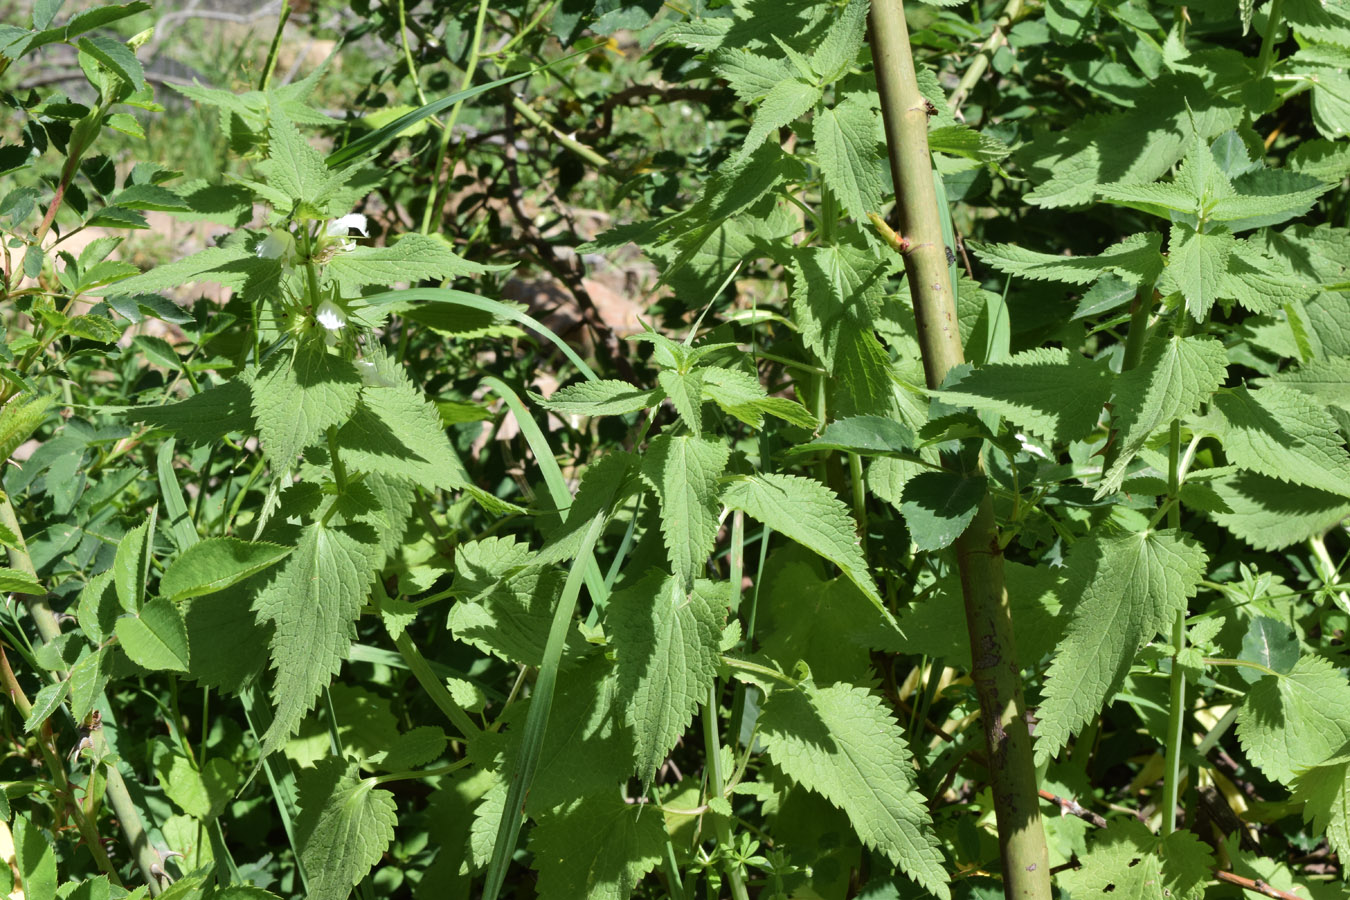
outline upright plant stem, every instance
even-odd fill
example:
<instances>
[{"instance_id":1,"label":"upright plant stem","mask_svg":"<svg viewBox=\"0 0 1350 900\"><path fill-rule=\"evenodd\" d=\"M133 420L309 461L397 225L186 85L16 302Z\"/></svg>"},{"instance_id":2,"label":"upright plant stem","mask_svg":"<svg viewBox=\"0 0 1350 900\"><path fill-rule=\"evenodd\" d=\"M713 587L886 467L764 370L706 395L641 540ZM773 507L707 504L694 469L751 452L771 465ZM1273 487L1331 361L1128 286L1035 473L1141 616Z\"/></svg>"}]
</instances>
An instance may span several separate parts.
<instances>
[{"instance_id":1,"label":"upright plant stem","mask_svg":"<svg viewBox=\"0 0 1350 900\"><path fill-rule=\"evenodd\" d=\"M283 0L276 29L274 33L259 81L259 91L266 91L276 66L280 43L287 23L292 11L290 0Z\"/></svg>"},{"instance_id":2,"label":"upright plant stem","mask_svg":"<svg viewBox=\"0 0 1350 900\"><path fill-rule=\"evenodd\" d=\"M425 208L420 230L424 234L430 233L433 215L437 216L436 222L439 226L439 212L442 199L441 185L443 179L448 183L453 173L451 160L448 155L449 142L463 102L457 102L452 108L443 127L438 147L437 163L440 168L434 175L431 195ZM461 92L471 87L480 57L481 42L489 0L480 0L471 41L460 88Z\"/></svg>"},{"instance_id":3,"label":"upright plant stem","mask_svg":"<svg viewBox=\"0 0 1350 900\"><path fill-rule=\"evenodd\" d=\"M1176 830L1180 785L1186 774L1181 764L1181 756L1184 733L1186 680L1184 671L1178 663L1178 657L1184 648L1186 634L1185 623L1187 611L1183 608L1177 611L1172 628L1172 644L1177 655L1173 657L1170 677L1169 716L1166 738L1163 803L1163 833L1168 836ZM1173 420L1170 430L1169 453L1168 498L1170 505L1168 513L1168 527L1174 529L1180 528L1180 508L1176 500L1180 487L1180 421Z\"/></svg>"},{"instance_id":4,"label":"upright plant stem","mask_svg":"<svg viewBox=\"0 0 1350 900\"><path fill-rule=\"evenodd\" d=\"M963 75L957 87L948 98L948 107L954 112L958 111L971 90L987 70L998 47L1006 41L1005 32L1021 13L1024 0L1008 0L1003 13L997 21L991 34L980 46L979 51Z\"/></svg>"},{"instance_id":5,"label":"upright plant stem","mask_svg":"<svg viewBox=\"0 0 1350 900\"><path fill-rule=\"evenodd\" d=\"M1003 560L990 498L986 493L970 526L956 543L972 656L972 676L981 705L1003 868L1005 896L1012 900L1050 900L1050 873L1024 701L1003 574ZM928 113L915 76L902 0L873 0L870 15L872 48L902 235L910 242L904 261L913 300L927 385L936 388L963 358L949 268L946 259L927 136Z\"/></svg>"}]
</instances>

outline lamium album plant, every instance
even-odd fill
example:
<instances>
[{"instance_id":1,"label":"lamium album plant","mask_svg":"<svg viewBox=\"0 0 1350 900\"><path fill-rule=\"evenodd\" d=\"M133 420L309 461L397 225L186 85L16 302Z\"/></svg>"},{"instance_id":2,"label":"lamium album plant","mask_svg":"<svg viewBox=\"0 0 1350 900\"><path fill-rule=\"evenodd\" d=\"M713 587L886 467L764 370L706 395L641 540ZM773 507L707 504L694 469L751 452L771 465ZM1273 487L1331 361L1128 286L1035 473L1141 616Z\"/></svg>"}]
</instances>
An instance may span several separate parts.
<instances>
[{"instance_id":1,"label":"lamium album plant","mask_svg":"<svg viewBox=\"0 0 1350 900\"><path fill-rule=\"evenodd\" d=\"M4 231L0 355L1 680L0 893L31 900L448 898L749 899L1343 898L1350 841L1350 534L1350 7L1308 0L1175 4L1094 0L698 0L692 3L350 0L236 11L32 0L0 26L0 225ZM268 22L263 41L234 23Z\"/></svg>"}]
</instances>

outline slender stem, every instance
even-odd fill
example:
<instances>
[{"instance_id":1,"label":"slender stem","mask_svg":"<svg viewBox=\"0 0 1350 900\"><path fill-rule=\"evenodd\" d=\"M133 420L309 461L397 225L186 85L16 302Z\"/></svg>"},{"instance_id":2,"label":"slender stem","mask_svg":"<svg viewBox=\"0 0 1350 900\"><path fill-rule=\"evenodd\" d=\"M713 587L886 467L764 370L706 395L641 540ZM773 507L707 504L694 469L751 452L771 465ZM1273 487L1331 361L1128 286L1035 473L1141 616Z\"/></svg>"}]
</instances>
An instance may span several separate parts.
<instances>
[{"instance_id":1,"label":"slender stem","mask_svg":"<svg viewBox=\"0 0 1350 900\"><path fill-rule=\"evenodd\" d=\"M1266 29L1263 35L1258 61L1259 71L1259 77L1263 78L1269 74L1272 66L1276 36L1283 21L1282 9L1284 0L1271 0L1268 10L1268 19Z\"/></svg>"},{"instance_id":2,"label":"slender stem","mask_svg":"<svg viewBox=\"0 0 1350 900\"><path fill-rule=\"evenodd\" d=\"M266 91L276 66L280 44L284 30L292 10L290 0L283 0L276 29L269 47L268 53L260 79L258 89L262 91Z\"/></svg>"},{"instance_id":3,"label":"slender stem","mask_svg":"<svg viewBox=\"0 0 1350 900\"><path fill-rule=\"evenodd\" d=\"M984 74L999 46L1006 42L1005 31L1021 13L1023 0L1009 0L1003 12L995 24L992 32L983 43L955 89L948 99L948 107L954 112L959 109L975 85Z\"/></svg>"},{"instance_id":4,"label":"slender stem","mask_svg":"<svg viewBox=\"0 0 1350 900\"><path fill-rule=\"evenodd\" d=\"M955 544L973 660L971 675L980 701L998 829L1005 895L1010 900L1050 900L1050 872L1025 705L1003 572L1003 556L990 496L986 492L971 523ZM873 56L902 235L911 242L903 257L914 306L927 386L939 387L952 367L964 361L942 231L927 134L928 112L916 79L902 0L873 0L870 15Z\"/></svg>"},{"instance_id":5,"label":"slender stem","mask_svg":"<svg viewBox=\"0 0 1350 900\"><path fill-rule=\"evenodd\" d=\"M397 10L400 40L406 65L414 87L415 94L420 104L424 106L429 104L423 91L410 48L406 18L405 0L397 0Z\"/></svg>"},{"instance_id":6,"label":"slender stem","mask_svg":"<svg viewBox=\"0 0 1350 900\"><path fill-rule=\"evenodd\" d=\"M860 456L856 453L850 452L848 456L853 506L862 552L866 557L869 525L866 505L866 491Z\"/></svg>"},{"instance_id":7,"label":"slender stem","mask_svg":"<svg viewBox=\"0 0 1350 900\"><path fill-rule=\"evenodd\" d=\"M1163 801L1163 833L1168 836L1176 830L1180 786L1187 773L1181 763L1182 745L1184 738L1186 679L1184 670L1178 663L1178 659L1185 646L1187 611L1183 608L1177 612L1172 627L1171 642L1174 649L1170 679L1169 714L1166 739ZM1180 508L1177 502L1180 486L1180 421L1173 421L1170 431L1169 452L1168 496L1170 505L1167 516L1169 528L1175 529L1180 527Z\"/></svg>"},{"instance_id":8,"label":"slender stem","mask_svg":"<svg viewBox=\"0 0 1350 900\"><path fill-rule=\"evenodd\" d=\"M798 682L794 679L766 666L724 655L721 658L722 663L732 669L740 670L773 680L795 688Z\"/></svg>"},{"instance_id":9,"label":"slender stem","mask_svg":"<svg viewBox=\"0 0 1350 900\"><path fill-rule=\"evenodd\" d=\"M703 712L704 739L709 782L708 793L711 797L722 798L725 784L717 725L718 690L713 686L709 690ZM724 816L714 816L714 828L719 844L723 849L724 868L731 890L734 900L750 900L740 866L731 856L733 845L730 824Z\"/></svg>"},{"instance_id":10,"label":"slender stem","mask_svg":"<svg viewBox=\"0 0 1350 900\"><path fill-rule=\"evenodd\" d=\"M1136 367L1142 358L1147 335L1148 325L1153 309L1153 300L1154 286L1151 282L1141 286L1131 306L1131 318L1122 359L1122 371L1127 371Z\"/></svg>"},{"instance_id":11,"label":"slender stem","mask_svg":"<svg viewBox=\"0 0 1350 900\"><path fill-rule=\"evenodd\" d=\"M589 146L562 132L547 121L521 98L513 96L511 107L529 123L542 130L555 142L597 168L602 174L611 170L611 161Z\"/></svg>"},{"instance_id":12,"label":"slender stem","mask_svg":"<svg viewBox=\"0 0 1350 900\"><path fill-rule=\"evenodd\" d=\"M448 150L450 139L463 102L454 103L443 127L436 159L440 169L433 179L432 191L424 211L420 231L425 234L430 232L433 212L437 215L439 225L439 212L442 196L442 180L448 184L451 174ZM470 41L469 52L461 82L460 91L467 90L471 85L478 64L482 37L489 0L480 0L474 31Z\"/></svg>"},{"instance_id":13,"label":"slender stem","mask_svg":"<svg viewBox=\"0 0 1350 900\"><path fill-rule=\"evenodd\" d=\"M456 704L446 688L435 675L425 658L405 632L395 639L395 645L409 669L432 700L464 737L473 738L481 732L464 711Z\"/></svg>"}]
</instances>

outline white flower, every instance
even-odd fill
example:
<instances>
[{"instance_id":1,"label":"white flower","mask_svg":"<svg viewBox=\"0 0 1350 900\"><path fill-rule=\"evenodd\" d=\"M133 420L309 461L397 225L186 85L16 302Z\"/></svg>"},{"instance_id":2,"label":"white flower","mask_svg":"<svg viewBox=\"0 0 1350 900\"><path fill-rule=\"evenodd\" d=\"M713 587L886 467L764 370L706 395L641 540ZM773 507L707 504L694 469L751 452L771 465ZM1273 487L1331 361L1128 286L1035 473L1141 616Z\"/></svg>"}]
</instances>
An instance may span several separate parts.
<instances>
[{"instance_id":1,"label":"white flower","mask_svg":"<svg viewBox=\"0 0 1350 900\"><path fill-rule=\"evenodd\" d=\"M329 236L337 236L346 237L350 229L357 229L363 237L368 237L368 221L366 216L356 213L352 213L328 222L325 233Z\"/></svg>"},{"instance_id":2,"label":"white flower","mask_svg":"<svg viewBox=\"0 0 1350 900\"><path fill-rule=\"evenodd\" d=\"M342 329L347 322L347 313L331 300L325 299L318 307L315 313L317 323L330 332L336 332Z\"/></svg>"},{"instance_id":3,"label":"white flower","mask_svg":"<svg viewBox=\"0 0 1350 900\"><path fill-rule=\"evenodd\" d=\"M256 253L259 258L278 259L288 263L295 255L295 240L293 235L282 229L273 229L263 241L256 247Z\"/></svg>"}]
</instances>

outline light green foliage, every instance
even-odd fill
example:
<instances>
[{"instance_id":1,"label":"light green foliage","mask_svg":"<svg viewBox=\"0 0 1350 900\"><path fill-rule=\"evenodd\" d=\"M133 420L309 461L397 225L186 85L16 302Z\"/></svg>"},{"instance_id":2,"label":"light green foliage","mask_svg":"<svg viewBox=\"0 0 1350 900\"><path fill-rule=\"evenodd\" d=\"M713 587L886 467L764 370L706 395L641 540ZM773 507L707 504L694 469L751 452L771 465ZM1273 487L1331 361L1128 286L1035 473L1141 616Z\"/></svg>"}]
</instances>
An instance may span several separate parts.
<instances>
[{"instance_id":1,"label":"light green foliage","mask_svg":"<svg viewBox=\"0 0 1350 900\"><path fill-rule=\"evenodd\" d=\"M1185 900L1198 900L1210 878L1211 855L1209 849L1190 831L1180 830L1165 838L1152 835L1142 822L1120 818L1098 833L1080 867L1061 876L1066 887L1077 894L1090 895L1108 892L1132 900L1149 900L1160 897L1173 897Z\"/></svg>"},{"instance_id":2,"label":"light green foliage","mask_svg":"<svg viewBox=\"0 0 1350 900\"><path fill-rule=\"evenodd\" d=\"M936 394L945 402L999 414L1037 434L1060 443L1085 437L1095 426L1111 390L1112 376L1104 366L1065 350L1037 349L1016 354L1007 362L978 367Z\"/></svg>"},{"instance_id":3,"label":"light green foliage","mask_svg":"<svg viewBox=\"0 0 1350 900\"><path fill-rule=\"evenodd\" d=\"M299 853L309 875L309 897L315 900L345 900L356 883L360 881L379 860L393 839L396 820L396 806L393 795L375 787L373 779L357 779L354 767L339 759L327 759L300 780L298 804L301 811L297 824Z\"/></svg>"},{"instance_id":4,"label":"light green foliage","mask_svg":"<svg viewBox=\"0 0 1350 900\"><path fill-rule=\"evenodd\" d=\"M582 799L535 829L530 842L535 867L539 872L539 896L544 900L569 900L580 896L600 900L625 900L639 880L659 863L666 837L660 816L637 805L624 803L620 797L611 795Z\"/></svg>"},{"instance_id":5,"label":"light green foliage","mask_svg":"<svg viewBox=\"0 0 1350 900\"><path fill-rule=\"evenodd\" d=\"M541 405L558 413L593 416L622 414L634 412L656 404L662 397L661 391L644 391L624 382L611 380L583 382L560 389L548 398L535 398Z\"/></svg>"},{"instance_id":6,"label":"light green foliage","mask_svg":"<svg viewBox=\"0 0 1350 900\"><path fill-rule=\"evenodd\" d=\"M126 612L135 613L143 602L146 588L146 574L149 562L150 542L148 535L149 523L147 522L127 532L118 545L112 569L118 601Z\"/></svg>"},{"instance_id":7,"label":"light green foliage","mask_svg":"<svg viewBox=\"0 0 1350 900\"><path fill-rule=\"evenodd\" d=\"M374 576L374 568L380 558L376 533L367 526L329 526L317 521L304 529L294 550L271 582L258 594L253 606L261 618L275 624L270 650L274 679L275 720L263 739L264 753L271 752L293 731L348 655L355 620Z\"/></svg>"},{"instance_id":8,"label":"light green foliage","mask_svg":"<svg viewBox=\"0 0 1350 900\"><path fill-rule=\"evenodd\" d=\"M688 590L683 579L655 572L612 596L605 616L616 652L618 698L634 736L638 777L649 786L656 771L712 688L717 670L719 643L726 607L725 589L700 579Z\"/></svg>"},{"instance_id":9,"label":"light green foliage","mask_svg":"<svg viewBox=\"0 0 1350 900\"><path fill-rule=\"evenodd\" d=\"M162 595L175 601L220 591L276 564L290 552L288 548L264 542L249 542L231 538L214 538L201 541L188 548L169 565L160 581L159 590Z\"/></svg>"},{"instance_id":10,"label":"light green foliage","mask_svg":"<svg viewBox=\"0 0 1350 900\"><path fill-rule=\"evenodd\" d=\"M878 151L877 118L870 106L857 95L852 96L830 109L819 109L812 122L812 136L823 177L849 215L860 222L865 220L867 213L879 210L882 191L881 156ZM850 7L862 6L851 2Z\"/></svg>"},{"instance_id":11,"label":"light green foliage","mask_svg":"<svg viewBox=\"0 0 1350 900\"><path fill-rule=\"evenodd\" d=\"M920 551L935 551L948 547L964 532L977 512L979 504L987 492L987 479L981 476L969 477L950 472L929 471L920 473L906 481L900 507L912 539Z\"/></svg>"},{"instance_id":12,"label":"light green foliage","mask_svg":"<svg viewBox=\"0 0 1350 900\"><path fill-rule=\"evenodd\" d=\"M1055 281L1076 285L1089 284L1105 273L1111 273L1132 284L1153 282L1163 270L1163 260L1159 252L1162 237L1155 233L1131 235L1097 256L1073 257L1042 253L1007 244L977 246L973 248L981 261L1007 274L1038 280Z\"/></svg>"},{"instance_id":13,"label":"light green foliage","mask_svg":"<svg viewBox=\"0 0 1350 900\"><path fill-rule=\"evenodd\" d=\"M1270 778L1288 784L1300 771L1324 764L1340 753L1350 739L1350 681L1326 660L1316 656L1303 656L1289 673L1262 678L1248 691L1238 718L1238 735L1249 758Z\"/></svg>"},{"instance_id":14,"label":"light green foliage","mask_svg":"<svg viewBox=\"0 0 1350 900\"><path fill-rule=\"evenodd\" d=\"M1190 337L1155 342L1147 350L1139 366L1124 373L1115 381L1113 401L1113 423L1117 431L1118 451L1105 472L1096 496L1105 496L1119 489L1130 462L1152 436L1174 420L1193 413L1223 382L1228 364L1222 346L1214 339Z\"/></svg>"},{"instance_id":15,"label":"light green foliage","mask_svg":"<svg viewBox=\"0 0 1350 900\"><path fill-rule=\"evenodd\" d=\"M13 824L14 859L25 898L36 900L55 900L58 882L56 858L51 844L41 829L25 816L17 816Z\"/></svg>"},{"instance_id":16,"label":"light green foliage","mask_svg":"<svg viewBox=\"0 0 1350 900\"><path fill-rule=\"evenodd\" d=\"M1271 385L1254 391L1243 387L1219 393L1214 397L1207 415L1195 422L1195 427L1218 438L1231 462L1242 468L1277 479L1329 491L1350 498L1350 457L1337 435L1335 422L1325 409L1302 393L1280 385Z\"/></svg>"},{"instance_id":17,"label":"light green foliage","mask_svg":"<svg viewBox=\"0 0 1350 900\"><path fill-rule=\"evenodd\" d=\"M135 614L118 618L116 626L116 633L120 644L132 661L147 669L189 672L189 648L188 637L181 613L171 602L162 598L157 598L148 602Z\"/></svg>"},{"instance_id":18,"label":"light green foliage","mask_svg":"<svg viewBox=\"0 0 1350 900\"><path fill-rule=\"evenodd\" d=\"M1092 535L1077 543L1069 556L1062 598L1072 616L1047 675L1037 734L1037 756L1043 760L1053 755L1108 701L1121 683L1139 647L1168 625L1194 593L1207 565L1206 553L1196 543L1176 533L1147 531L1113 536Z\"/></svg>"},{"instance_id":19,"label":"light green foliage","mask_svg":"<svg viewBox=\"0 0 1350 900\"><path fill-rule=\"evenodd\" d=\"M662 435L652 441L643 457L641 475L652 486L660 503L663 534L673 572L681 584L688 588L699 573L703 571L717 535L720 504L718 496L721 476L727 465L730 449L722 442L695 437Z\"/></svg>"},{"instance_id":20,"label":"light green foliage","mask_svg":"<svg viewBox=\"0 0 1350 900\"><path fill-rule=\"evenodd\" d=\"M309 340L300 346L292 359L288 354L280 353L252 380L253 412L258 425L264 448L277 465L284 468L291 466L302 451L320 439L328 428L342 424L353 414L361 391L361 380L352 363L327 352L321 341Z\"/></svg>"},{"instance_id":21,"label":"light green foliage","mask_svg":"<svg viewBox=\"0 0 1350 900\"><path fill-rule=\"evenodd\" d=\"M818 687L808 681L797 688L776 688L761 713L760 729L771 759L790 777L844 809L865 844L885 854L905 872L938 897L949 897L948 878L923 798L915 789L913 771L901 732L875 695L866 689L845 684Z\"/></svg>"},{"instance_id":22,"label":"light green foliage","mask_svg":"<svg viewBox=\"0 0 1350 900\"><path fill-rule=\"evenodd\" d=\"M1283 548L1326 532L1350 514L1350 501L1341 494L1289 482L1247 471L1226 473L1206 481L1223 503L1223 508L1210 513L1215 521L1257 549L1266 550Z\"/></svg>"},{"instance_id":23,"label":"light green foliage","mask_svg":"<svg viewBox=\"0 0 1350 900\"><path fill-rule=\"evenodd\" d=\"M483 273L485 267L470 262L457 255L449 245L437 237L413 233L404 236L386 247L361 247L336 253L326 264L325 271L340 284L345 293L366 285L384 285L405 281L415 282L430 279L440 280Z\"/></svg>"},{"instance_id":24,"label":"light green foliage","mask_svg":"<svg viewBox=\"0 0 1350 900\"><path fill-rule=\"evenodd\" d=\"M180 809L198 819L208 821L221 813L238 787L238 773L229 760L220 757L210 758L200 770L185 757L177 754L167 754L159 760L158 774L165 793Z\"/></svg>"},{"instance_id":25,"label":"light green foliage","mask_svg":"<svg viewBox=\"0 0 1350 900\"><path fill-rule=\"evenodd\" d=\"M885 610L861 552L854 522L844 505L821 484L806 478L782 475L761 475L733 481L723 493L722 502L732 509L739 509L839 566L861 591L889 618L889 612Z\"/></svg>"},{"instance_id":26,"label":"light green foliage","mask_svg":"<svg viewBox=\"0 0 1350 900\"><path fill-rule=\"evenodd\" d=\"M1304 803L1303 818L1319 832L1325 833L1332 849L1341 855L1350 852L1350 759L1337 757L1297 775L1293 783L1293 799Z\"/></svg>"}]
</instances>

